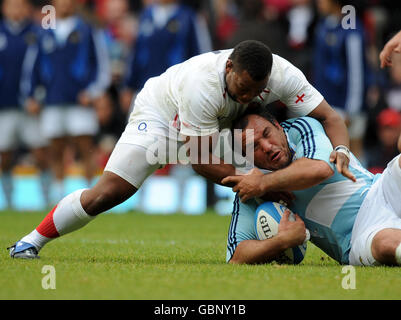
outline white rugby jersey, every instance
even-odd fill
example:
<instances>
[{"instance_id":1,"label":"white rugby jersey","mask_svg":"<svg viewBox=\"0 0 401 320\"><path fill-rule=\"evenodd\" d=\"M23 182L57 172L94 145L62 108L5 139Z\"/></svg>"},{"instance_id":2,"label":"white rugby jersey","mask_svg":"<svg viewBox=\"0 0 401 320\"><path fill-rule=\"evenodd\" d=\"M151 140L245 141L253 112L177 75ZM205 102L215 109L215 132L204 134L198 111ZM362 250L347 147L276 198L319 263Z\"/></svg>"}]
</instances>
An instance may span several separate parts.
<instances>
[{"instance_id":1,"label":"white rugby jersey","mask_svg":"<svg viewBox=\"0 0 401 320\"><path fill-rule=\"evenodd\" d=\"M135 100L134 109L130 116L130 122L154 120L173 126L184 136L205 136L231 126L231 122L238 116L243 113L247 106L233 101L227 93L225 79L225 71L226 63L233 49L206 53L194 57L182 63L171 67L160 76L149 79ZM273 55L273 63L271 73L266 88L253 100L265 105L278 100L285 104L289 109L291 117L306 116L322 102L323 97L307 80L302 72L285 59L277 55Z\"/></svg>"}]
</instances>

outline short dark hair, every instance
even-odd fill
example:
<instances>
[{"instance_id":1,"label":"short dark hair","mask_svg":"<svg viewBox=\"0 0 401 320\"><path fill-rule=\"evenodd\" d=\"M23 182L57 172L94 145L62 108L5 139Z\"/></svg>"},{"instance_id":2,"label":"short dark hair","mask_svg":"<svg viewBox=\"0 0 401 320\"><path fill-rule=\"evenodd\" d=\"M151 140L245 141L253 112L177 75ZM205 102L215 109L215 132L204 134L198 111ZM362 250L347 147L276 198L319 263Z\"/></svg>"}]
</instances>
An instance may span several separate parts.
<instances>
[{"instance_id":1,"label":"short dark hair","mask_svg":"<svg viewBox=\"0 0 401 320\"><path fill-rule=\"evenodd\" d=\"M252 115L256 115L261 117L267 120L275 126L277 126L278 121L277 120L274 115L269 112L266 108L260 105L258 106L248 106L248 107L244 113L233 121L232 126L232 130L237 129L244 130L247 126L249 122L249 116Z\"/></svg>"},{"instance_id":2,"label":"short dark hair","mask_svg":"<svg viewBox=\"0 0 401 320\"><path fill-rule=\"evenodd\" d=\"M233 62L233 67L240 71L246 70L254 81L262 81L271 71L273 59L271 49L263 43L259 41L253 40L247 40L243 41L236 45L230 57Z\"/></svg>"}]
</instances>

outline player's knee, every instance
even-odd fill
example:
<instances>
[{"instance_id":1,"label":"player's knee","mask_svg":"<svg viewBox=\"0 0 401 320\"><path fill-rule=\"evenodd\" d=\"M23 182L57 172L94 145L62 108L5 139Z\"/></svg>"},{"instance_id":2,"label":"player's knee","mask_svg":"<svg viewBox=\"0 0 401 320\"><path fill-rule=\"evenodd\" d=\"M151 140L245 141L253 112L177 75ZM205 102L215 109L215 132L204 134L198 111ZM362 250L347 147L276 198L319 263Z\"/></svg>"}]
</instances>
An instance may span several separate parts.
<instances>
[{"instance_id":1,"label":"player's knee","mask_svg":"<svg viewBox=\"0 0 401 320\"><path fill-rule=\"evenodd\" d=\"M395 255L396 249L400 243L401 240L396 237L392 236L392 234L387 232L383 232L378 234L374 239L372 243L372 253L375 259L379 262L385 264L393 264L395 261Z\"/></svg>"},{"instance_id":2,"label":"player's knee","mask_svg":"<svg viewBox=\"0 0 401 320\"><path fill-rule=\"evenodd\" d=\"M114 179L109 179L105 178L94 187L83 194L81 198L82 205L87 214L93 216L97 215L110 209L118 205L133 195L138 190L128 183L122 181L120 177L118 180Z\"/></svg>"}]
</instances>

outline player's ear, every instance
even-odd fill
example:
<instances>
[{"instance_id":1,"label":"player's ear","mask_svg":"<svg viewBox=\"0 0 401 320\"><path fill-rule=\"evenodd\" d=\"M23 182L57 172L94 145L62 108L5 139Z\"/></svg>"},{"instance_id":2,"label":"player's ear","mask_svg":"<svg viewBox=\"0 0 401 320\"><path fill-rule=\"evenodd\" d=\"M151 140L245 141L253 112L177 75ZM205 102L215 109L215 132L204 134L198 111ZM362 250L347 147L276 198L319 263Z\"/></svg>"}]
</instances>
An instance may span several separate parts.
<instances>
[{"instance_id":1,"label":"player's ear","mask_svg":"<svg viewBox=\"0 0 401 320\"><path fill-rule=\"evenodd\" d=\"M275 118L274 123L274 125L277 129L282 130L283 130L283 128Z\"/></svg>"},{"instance_id":2,"label":"player's ear","mask_svg":"<svg viewBox=\"0 0 401 320\"><path fill-rule=\"evenodd\" d=\"M233 68L233 61L230 59L228 59L226 63L226 71L232 70Z\"/></svg>"}]
</instances>

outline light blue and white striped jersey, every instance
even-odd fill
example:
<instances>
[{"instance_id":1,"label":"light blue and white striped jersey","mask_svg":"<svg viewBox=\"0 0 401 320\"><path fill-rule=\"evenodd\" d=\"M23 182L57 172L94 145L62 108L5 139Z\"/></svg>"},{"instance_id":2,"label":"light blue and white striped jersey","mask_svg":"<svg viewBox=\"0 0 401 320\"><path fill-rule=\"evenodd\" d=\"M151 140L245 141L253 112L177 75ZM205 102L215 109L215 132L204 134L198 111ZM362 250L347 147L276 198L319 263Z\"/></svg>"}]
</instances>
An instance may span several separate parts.
<instances>
[{"instance_id":1,"label":"light blue and white striped jersey","mask_svg":"<svg viewBox=\"0 0 401 320\"><path fill-rule=\"evenodd\" d=\"M331 143L319 121L308 117L302 117L285 121L281 123L287 136L289 146L293 153L293 161L304 157L327 162L335 172L333 176L320 184L311 188L294 192L296 198L290 209L301 216L311 234L311 241L334 259L341 263L347 264L350 247L351 234L355 219L368 190L380 175L374 175L364 168L352 154L349 168L356 178L357 182L353 182L338 173L335 166L328 160L333 149Z\"/></svg>"}]
</instances>

